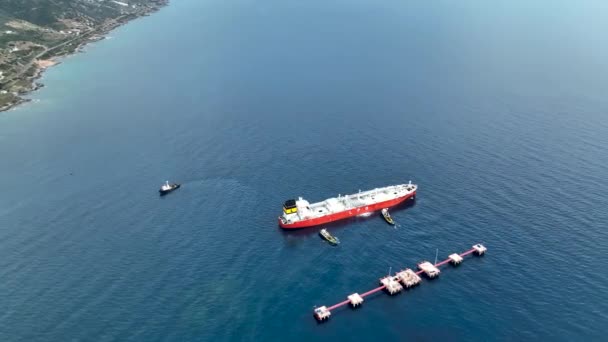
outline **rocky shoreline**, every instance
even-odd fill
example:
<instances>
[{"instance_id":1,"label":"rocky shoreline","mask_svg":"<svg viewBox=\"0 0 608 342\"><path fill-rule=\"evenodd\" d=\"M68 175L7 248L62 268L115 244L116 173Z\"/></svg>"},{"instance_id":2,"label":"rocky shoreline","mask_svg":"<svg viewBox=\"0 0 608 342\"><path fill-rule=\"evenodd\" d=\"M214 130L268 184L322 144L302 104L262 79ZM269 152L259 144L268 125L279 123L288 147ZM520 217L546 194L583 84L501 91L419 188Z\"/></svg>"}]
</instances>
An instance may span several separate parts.
<instances>
[{"instance_id":1,"label":"rocky shoreline","mask_svg":"<svg viewBox=\"0 0 608 342\"><path fill-rule=\"evenodd\" d=\"M62 63L51 58L51 60L44 60L50 64L46 65L41 65L37 63L37 65L33 76L26 78L30 82L30 87L21 91L16 94L17 98L17 102L16 102L0 107L0 112L8 110L17 106L21 104L26 103L31 101L31 99L22 97L32 92L44 87L44 83L37 82L37 80L41 78L44 71L50 67L55 66ZM86 43L82 45L83 47Z\"/></svg>"}]
</instances>

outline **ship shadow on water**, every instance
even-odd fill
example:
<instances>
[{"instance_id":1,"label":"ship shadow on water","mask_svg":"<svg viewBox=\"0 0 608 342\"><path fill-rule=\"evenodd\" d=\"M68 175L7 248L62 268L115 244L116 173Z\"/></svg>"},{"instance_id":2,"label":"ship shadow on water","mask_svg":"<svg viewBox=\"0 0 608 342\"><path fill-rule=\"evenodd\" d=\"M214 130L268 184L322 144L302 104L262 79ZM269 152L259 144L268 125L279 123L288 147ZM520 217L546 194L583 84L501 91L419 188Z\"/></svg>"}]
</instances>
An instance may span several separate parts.
<instances>
[{"instance_id":1,"label":"ship shadow on water","mask_svg":"<svg viewBox=\"0 0 608 342\"><path fill-rule=\"evenodd\" d=\"M299 238L304 237L308 237L312 235L318 235L321 229L326 228L332 232L339 231L347 227L349 227L359 222L364 222L374 220L384 220L379 210L371 213L367 216L360 215L340 220L317 226L297 229L282 229L277 223L277 229L281 231L286 236ZM391 214L401 212L413 207L416 205L416 198L415 198L390 208Z\"/></svg>"}]
</instances>

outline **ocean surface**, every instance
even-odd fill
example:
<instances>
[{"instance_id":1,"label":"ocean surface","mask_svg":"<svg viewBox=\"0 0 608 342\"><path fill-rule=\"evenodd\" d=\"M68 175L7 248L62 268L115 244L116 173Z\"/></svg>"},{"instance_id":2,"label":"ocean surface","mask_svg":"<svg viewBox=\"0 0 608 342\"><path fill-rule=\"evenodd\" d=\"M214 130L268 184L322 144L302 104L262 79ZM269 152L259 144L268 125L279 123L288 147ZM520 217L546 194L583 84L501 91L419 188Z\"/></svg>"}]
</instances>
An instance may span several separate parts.
<instances>
[{"instance_id":1,"label":"ocean surface","mask_svg":"<svg viewBox=\"0 0 608 342\"><path fill-rule=\"evenodd\" d=\"M258 1L178 0L154 15L134 21L47 71L42 80L46 87L31 95L32 102L0 115L0 341L313 341L363 340L544 341L604 340L608 329L608 3L604 1L470 1L272 0ZM398 227L388 226L378 214L326 226L343 242L335 248L319 239L318 228L284 232L275 223L283 201L300 195L312 201L411 180L420 186L415 204L391 210ZM369 291L387 271L416 266L416 262L467 250L480 241L490 249L484 258L470 257L459 268L446 267L439 278L393 298L381 293L367 298L361 309L338 308L326 324L317 324L311 315L314 305L334 305L351 293ZM182 189L160 199L156 190L166 180L182 182Z\"/></svg>"}]
</instances>

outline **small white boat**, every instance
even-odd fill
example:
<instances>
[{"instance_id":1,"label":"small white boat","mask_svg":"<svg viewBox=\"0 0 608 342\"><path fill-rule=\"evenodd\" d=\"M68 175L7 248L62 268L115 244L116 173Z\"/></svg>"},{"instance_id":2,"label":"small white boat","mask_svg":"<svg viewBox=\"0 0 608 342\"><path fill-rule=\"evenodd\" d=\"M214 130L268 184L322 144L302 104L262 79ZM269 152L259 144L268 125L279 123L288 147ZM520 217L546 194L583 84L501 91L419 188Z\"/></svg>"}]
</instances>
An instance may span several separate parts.
<instances>
[{"instance_id":1,"label":"small white boat","mask_svg":"<svg viewBox=\"0 0 608 342\"><path fill-rule=\"evenodd\" d=\"M340 242L338 238L331 235L327 230L328 229L322 229L319 234L332 245L338 245Z\"/></svg>"}]
</instances>

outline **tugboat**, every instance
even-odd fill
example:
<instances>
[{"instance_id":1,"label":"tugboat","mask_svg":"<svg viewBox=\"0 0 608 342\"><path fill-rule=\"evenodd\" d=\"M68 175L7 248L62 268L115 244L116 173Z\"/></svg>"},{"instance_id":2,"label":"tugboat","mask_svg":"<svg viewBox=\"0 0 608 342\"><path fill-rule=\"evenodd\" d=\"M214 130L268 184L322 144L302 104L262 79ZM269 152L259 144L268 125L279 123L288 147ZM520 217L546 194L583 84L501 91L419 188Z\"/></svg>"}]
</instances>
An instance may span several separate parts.
<instances>
[{"instance_id":1,"label":"tugboat","mask_svg":"<svg viewBox=\"0 0 608 342\"><path fill-rule=\"evenodd\" d=\"M179 188L180 188L181 185L176 183L171 183L170 185L168 181L166 181L166 183L162 185L160 189L159 190L160 196L163 196Z\"/></svg>"},{"instance_id":2,"label":"tugboat","mask_svg":"<svg viewBox=\"0 0 608 342\"><path fill-rule=\"evenodd\" d=\"M391 225L395 225L395 223L391 216L390 215L387 208L385 208L381 210L382 215L386 222Z\"/></svg>"},{"instance_id":3,"label":"tugboat","mask_svg":"<svg viewBox=\"0 0 608 342\"><path fill-rule=\"evenodd\" d=\"M332 245L338 245L340 242L338 238L331 235L326 229L322 229L319 234Z\"/></svg>"}]
</instances>

